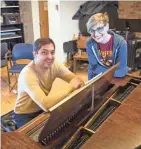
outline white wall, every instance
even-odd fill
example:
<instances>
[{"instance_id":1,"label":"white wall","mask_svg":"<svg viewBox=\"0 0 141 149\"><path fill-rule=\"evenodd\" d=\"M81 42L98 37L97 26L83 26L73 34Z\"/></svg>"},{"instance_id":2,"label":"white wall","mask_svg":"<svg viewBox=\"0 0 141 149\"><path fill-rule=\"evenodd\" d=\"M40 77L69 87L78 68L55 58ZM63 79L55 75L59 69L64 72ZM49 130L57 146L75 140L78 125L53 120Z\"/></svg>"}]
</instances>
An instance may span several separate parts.
<instances>
[{"instance_id":1,"label":"white wall","mask_svg":"<svg viewBox=\"0 0 141 149\"><path fill-rule=\"evenodd\" d=\"M78 36L79 31L78 24L78 20L72 20L73 15L75 14L78 9L79 9L80 5L84 3L84 1L61 1L60 6L60 21L61 19L60 23L61 29L60 27L61 37L61 50L63 51L63 43L65 42L73 39L73 38L74 33L77 38ZM63 62L64 62L66 58L66 54L63 52Z\"/></svg>"},{"instance_id":2,"label":"white wall","mask_svg":"<svg viewBox=\"0 0 141 149\"><path fill-rule=\"evenodd\" d=\"M61 29L61 34L63 34L62 39L61 37L62 41L67 41L72 39L74 34L77 36L78 36L79 31L78 24L78 20L72 20L73 15L75 14L78 9L79 9L80 5L84 3L84 1L61 1L60 6L60 12L61 26L60 31Z\"/></svg>"},{"instance_id":3,"label":"white wall","mask_svg":"<svg viewBox=\"0 0 141 149\"><path fill-rule=\"evenodd\" d=\"M34 1L36 0L31 0L31 5L32 15L33 29L33 33L34 41L39 38L40 38L40 31L39 16L39 5L38 0Z\"/></svg>"},{"instance_id":4,"label":"white wall","mask_svg":"<svg viewBox=\"0 0 141 149\"><path fill-rule=\"evenodd\" d=\"M72 40L74 34L77 35L78 35L79 31L78 26L78 20L72 20L72 17L76 12L79 9L80 5L84 3L84 1L60 1L59 6L59 11L56 10L55 6L58 2L60 0L48 0L49 24L49 32L50 38L51 38L55 41L56 47L56 59L60 61L61 62L65 62L66 58L66 54L63 51L63 43L66 41Z\"/></svg>"},{"instance_id":5,"label":"white wall","mask_svg":"<svg viewBox=\"0 0 141 149\"><path fill-rule=\"evenodd\" d=\"M67 41L72 40L74 33L77 37L79 32L78 25L78 20L72 20L73 15L74 15L79 8L81 4L82 4L86 1L74 1L52 0L48 0L48 8L49 30L49 34L50 38L52 38L55 43L56 47L56 59L59 61L64 63L66 59L66 55L63 51L63 43ZM40 38L40 34L39 15L39 7L38 0L31 0L32 15L33 23L33 29L34 41L38 38ZM56 10L56 4L60 5L59 6L59 10Z\"/></svg>"},{"instance_id":6,"label":"white wall","mask_svg":"<svg viewBox=\"0 0 141 149\"><path fill-rule=\"evenodd\" d=\"M62 62L61 59L62 61L63 54L62 50L59 49L61 49L60 44L60 9L58 10L56 10L56 6L54 5L58 4L59 6L59 2L56 0L48 0L48 13L49 29L49 37L55 42L56 48L56 59L61 62Z\"/></svg>"}]
</instances>

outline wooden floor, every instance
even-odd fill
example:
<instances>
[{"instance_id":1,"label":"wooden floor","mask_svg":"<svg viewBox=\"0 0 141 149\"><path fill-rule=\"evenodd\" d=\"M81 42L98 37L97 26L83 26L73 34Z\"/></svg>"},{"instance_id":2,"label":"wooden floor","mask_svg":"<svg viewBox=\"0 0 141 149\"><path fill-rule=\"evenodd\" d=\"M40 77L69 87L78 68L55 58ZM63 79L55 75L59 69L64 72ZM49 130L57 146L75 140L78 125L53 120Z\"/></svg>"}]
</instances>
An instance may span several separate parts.
<instances>
[{"instance_id":1,"label":"wooden floor","mask_svg":"<svg viewBox=\"0 0 141 149\"><path fill-rule=\"evenodd\" d=\"M8 80L6 67L5 67L1 69L1 78L0 76L1 82L1 115L2 115L12 110L13 109L16 98L17 95L15 93L11 92L9 92L8 84ZM11 76L12 84L14 83L15 79L15 77L13 76Z\"/></svg>"},{"instance_id":2,"label":"wooden floor","mask_svg":"<svg viewBox=\"0 0 141 149\"><path fill-rule=\"evenodd\" d=\"M17 95L13 92L14 91L9 92L8 83L7 71L6 67L2 68L1 69L1 78L0 76L1 81L0 79L1 85L1 115L2 115L12 110L13 110ZM87 81L87 73L86 69L85 72L81 70L80 70L75 74L77 75L85 81ZM10 75L12 81L11 82L12 85L16 80L15 76L14 75ZM54 83L55 83L54 87L55 86L59 85L61 80L60 79L56 79ZM23 61L19 61L19 63L29 63L29 61L25 60L27 61L21 60ZM14 89L16 90L16 86Z\"/></svg>"}]
</instances>

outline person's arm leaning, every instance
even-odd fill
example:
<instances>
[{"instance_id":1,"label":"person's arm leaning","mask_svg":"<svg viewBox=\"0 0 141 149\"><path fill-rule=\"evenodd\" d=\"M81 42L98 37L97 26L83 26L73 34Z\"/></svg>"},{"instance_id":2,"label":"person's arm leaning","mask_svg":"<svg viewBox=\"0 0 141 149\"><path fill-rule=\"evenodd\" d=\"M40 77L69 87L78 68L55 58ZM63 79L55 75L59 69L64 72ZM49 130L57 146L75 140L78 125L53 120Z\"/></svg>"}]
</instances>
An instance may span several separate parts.
<instances>
[{"instance_id":1,"label":"person's arm leaning","mask_svg":"<svg viewBox=\"0 0 141 149\"><path fill-rule=\"evenodd\" d=\"M74 89L77 89L84 85L84 81L80 78L78 77L73 73L69 70L67 70L69 69L62 64L61 63L57 63L57 77L58 77L65 81L71 85L72 85Z\"/></svg>"},{"instance_id":2,"label":"person's arm leaning","mask_svg":"<svg viewBox=\"0 0 141 149\"><path fill-rule=\"evenodd\" d=\"M59 90L59 88L52 93L47 95L46 95L42 89L41 89L39 80L35 78L34 78L32 74L28 74L23 77L23 81L24 80L22 84L25 90L25 91L39 107L45 111L46 111L50 108L56 104L64 98L71 92L75 89L74 88L70 83L67 88L64 89L66 90ZM31 79L32 77L32 81Z\"/></svg>"},{"instance_id":3,"label":"person's arm leaning","mask_svg":"<svg viewBox=\"0 0 141 149\"><path fill-rule=\"evenodd\" d=\"M127 63L127 43L124 39L123 41L121 41L119 48L117 52L116 63L120 62L120 63L116 71L115 72L114 77L123 77L127 74L128 70Z\"/></svg>"}]
</instances>

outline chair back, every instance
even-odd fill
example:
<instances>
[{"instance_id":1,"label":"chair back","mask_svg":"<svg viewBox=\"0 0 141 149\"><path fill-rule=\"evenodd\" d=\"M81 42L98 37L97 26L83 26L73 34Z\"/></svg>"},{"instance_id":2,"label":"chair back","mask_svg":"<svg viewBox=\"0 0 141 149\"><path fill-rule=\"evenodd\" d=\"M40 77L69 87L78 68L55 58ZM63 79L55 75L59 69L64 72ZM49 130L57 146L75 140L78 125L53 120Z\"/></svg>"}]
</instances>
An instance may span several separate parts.
<instances>
[{"instance_id":1,"label":"chair back","mask_svg":"<svg viewBox=\"0 0 141 149\"><path fill-rule=\"evenodd\" d=\"M33 58L33 44L19 43L20 44L15 44L12 50L12 61L15 61L21 59L28 59L33 60L34 56Z\"/></svg>"},{"instance_id":2,"label":"chair back","mask_svg":"<svg viewBox=\"0 0 141 149\"><path fill-rule=\"evenodd\" d=\"M1 44L1 60L5 58L5 56L8 51L8 46L6 42L2 43Z\"/></svg>"}]
</instances>

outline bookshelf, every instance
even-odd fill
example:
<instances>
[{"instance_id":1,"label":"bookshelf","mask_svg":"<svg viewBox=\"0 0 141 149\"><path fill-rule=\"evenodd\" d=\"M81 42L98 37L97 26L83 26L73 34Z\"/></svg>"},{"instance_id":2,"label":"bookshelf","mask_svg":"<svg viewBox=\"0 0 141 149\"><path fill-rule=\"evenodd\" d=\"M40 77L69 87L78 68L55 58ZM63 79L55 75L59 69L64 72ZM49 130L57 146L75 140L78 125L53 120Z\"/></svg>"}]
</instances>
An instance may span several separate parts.
<instances>
[{"instance_id":1,"label":"bookshelf","mask_svg":"<svg viewBox=\"0 0 141 149\"><path fill-rule=\"evenodd\" d=\"M19 1L3 1L3 3L1 5L1 39L0 37L1 42L7 42L8 46L8 47L11 51L13 47L16 43L23 43L24 41L24 36L23 23L21 22L20 13Z\"/></svg>"}]
</instances>

